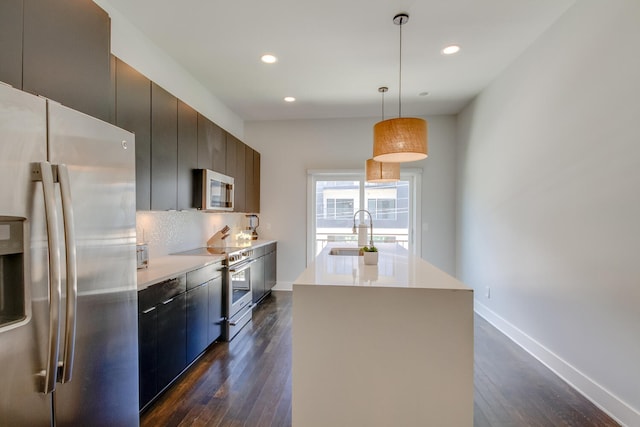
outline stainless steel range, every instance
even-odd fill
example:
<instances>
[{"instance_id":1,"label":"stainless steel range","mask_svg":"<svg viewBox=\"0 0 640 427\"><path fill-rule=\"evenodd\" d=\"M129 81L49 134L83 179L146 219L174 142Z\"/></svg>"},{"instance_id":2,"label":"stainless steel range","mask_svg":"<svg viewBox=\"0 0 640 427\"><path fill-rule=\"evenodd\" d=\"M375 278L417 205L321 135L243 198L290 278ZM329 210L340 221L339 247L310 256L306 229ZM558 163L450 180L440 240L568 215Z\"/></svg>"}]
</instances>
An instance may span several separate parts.
<instances>
[{"instance_id":1,"label":"stainless steel range","mask_svg":"<svg viewBox=\"0 0 640 427\"><path fill-rule=\"evenodd\" d=\"M225 273L223 313L226 319L223 338L227 341L232 340L242 328L252 320L252 307L251 266L254 262L252 248L228 247L204 247L176 254L180 255L224 255L223 265Z\"/></svg>"},{"instance_id":2,"label":"stainless steel range","mask_svg":"<svg viewBox=\"0 0 640 427\"><path fill-rule=\"evenodd\" d=\"M226 301L227 303L227 319L225 331L225 339L229 341L248 323L252 320L252 310L253 306L252 301L251 272L250 274L251 265L255 262L252 249L241 249L227 254L226 264L227 276L226 274L227 283L225 287L227 291Z\"/></svg>"}]
</instances>

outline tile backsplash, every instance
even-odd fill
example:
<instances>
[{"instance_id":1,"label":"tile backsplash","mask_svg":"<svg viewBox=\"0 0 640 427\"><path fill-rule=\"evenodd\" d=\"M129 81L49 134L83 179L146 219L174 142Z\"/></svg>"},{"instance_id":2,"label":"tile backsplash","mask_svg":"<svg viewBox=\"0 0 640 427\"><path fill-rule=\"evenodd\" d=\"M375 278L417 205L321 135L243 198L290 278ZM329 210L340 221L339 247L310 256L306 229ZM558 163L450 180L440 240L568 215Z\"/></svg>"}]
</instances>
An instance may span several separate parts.
<instances>
[{"instance_id":1,"label":"tile backsplash","mask_svg":"<svg viewBox=\"0 0 640 427\"><path fill-rule=\"evenodd\" d=\"M224 241L227 246L233 246L236 238L248 225L248 221L244 214L226 213L205 213L194 211L138 211L136 215L136 221L137 241L147 243L149 247L149 254L150 258L160 257L173 253L205 246L208 239L216 232L220 230L226 225L231 228L230 236Z\"/></svg>"}]
</instances>

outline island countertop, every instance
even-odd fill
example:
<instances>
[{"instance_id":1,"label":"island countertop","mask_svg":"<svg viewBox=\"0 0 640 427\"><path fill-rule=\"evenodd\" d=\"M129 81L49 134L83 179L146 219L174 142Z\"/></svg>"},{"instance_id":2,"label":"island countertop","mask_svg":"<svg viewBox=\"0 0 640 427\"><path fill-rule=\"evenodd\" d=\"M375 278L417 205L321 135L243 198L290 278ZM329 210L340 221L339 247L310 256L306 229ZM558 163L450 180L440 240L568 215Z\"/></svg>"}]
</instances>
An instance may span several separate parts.
<instances>
[{"instance_id":1,"label":"island countertop","mask_svg":"<svg viewBox=\"0 0 640 427\"><path fill-rule=\"evenodd\" d=\"M418 257L409 253L406 249L395 243L382 243L377 245L379 252L378 265L364 265L363 256L333 255L328 254L332 248L357 247L353 245L329 243L308 267L293 283L297 285L354 286L406 288L423 288L468 290L472 289L453 277L429 263Z\"/></svg>"}]
</instances>

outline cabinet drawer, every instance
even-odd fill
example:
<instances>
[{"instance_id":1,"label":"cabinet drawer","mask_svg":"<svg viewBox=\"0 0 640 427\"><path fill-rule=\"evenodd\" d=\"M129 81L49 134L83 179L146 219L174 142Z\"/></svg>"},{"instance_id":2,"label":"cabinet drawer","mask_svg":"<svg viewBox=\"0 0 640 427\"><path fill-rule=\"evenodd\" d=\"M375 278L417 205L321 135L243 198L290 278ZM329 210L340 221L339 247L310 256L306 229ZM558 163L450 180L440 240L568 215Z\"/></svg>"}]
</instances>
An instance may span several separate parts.
<instances>
[{"instance_id":1,"label":"cabinet drawer","mask_svg":"<svg viewBox=\"0 0 640 427\"><path fill-rule=\"evenodd\" d=\"M215 263L193 271L188 272L186 276L186 289L192 289L198 286L222 275L221 268L222 270L222 263Z\"/></svg>"},{"instance_id":2,"label":"cabinet drawer","mask_svg":"<svg viewBox=\"0 0 640 427\"><path fill-rule=\"evenodd\" d=\"M166 300L174 297L186 291L186 277L184 274L174 278L155 284L143 290L138 292L138 306L139 312L143 312Z\"/></svg>"}]
</instances>

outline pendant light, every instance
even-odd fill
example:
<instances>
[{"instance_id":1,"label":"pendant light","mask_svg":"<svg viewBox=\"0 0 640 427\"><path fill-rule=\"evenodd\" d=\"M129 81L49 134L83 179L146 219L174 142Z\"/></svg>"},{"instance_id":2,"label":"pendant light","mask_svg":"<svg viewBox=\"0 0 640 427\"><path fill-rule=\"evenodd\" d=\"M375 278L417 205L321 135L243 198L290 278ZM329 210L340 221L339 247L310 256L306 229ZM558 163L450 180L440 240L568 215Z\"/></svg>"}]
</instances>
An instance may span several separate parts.
<instances>
[{"instance_id":1,"label":"pendant light","mask_svg":"<svg viewBox=\"0 0 640 427\"><path fill-rule=\"evenodd\" d=\"M394 182L400 179L400 163L379 162L373 159L368 159L365 166L366 174L366 182ZM382 119L384 122L384 94L388 91L388 87L381 87L377 89L382 95Z\"/></svg>"},{"instance_id":2,"label":"pendant light","mask_svg":"<svg viewBox=\"0 0 640 427\"><path fill-rule=\"evenodd\" d=\"M393 17L393 22L400 27L400 40L399 95L399 118L384 120L374 125L373 160L381 162L408 162L420 160L427 157L427 124L425 120L420 118L403 118L401 112L402 54L402 26L408 22L409 14L401 13Z\"/></svg>"}]
</instances>

